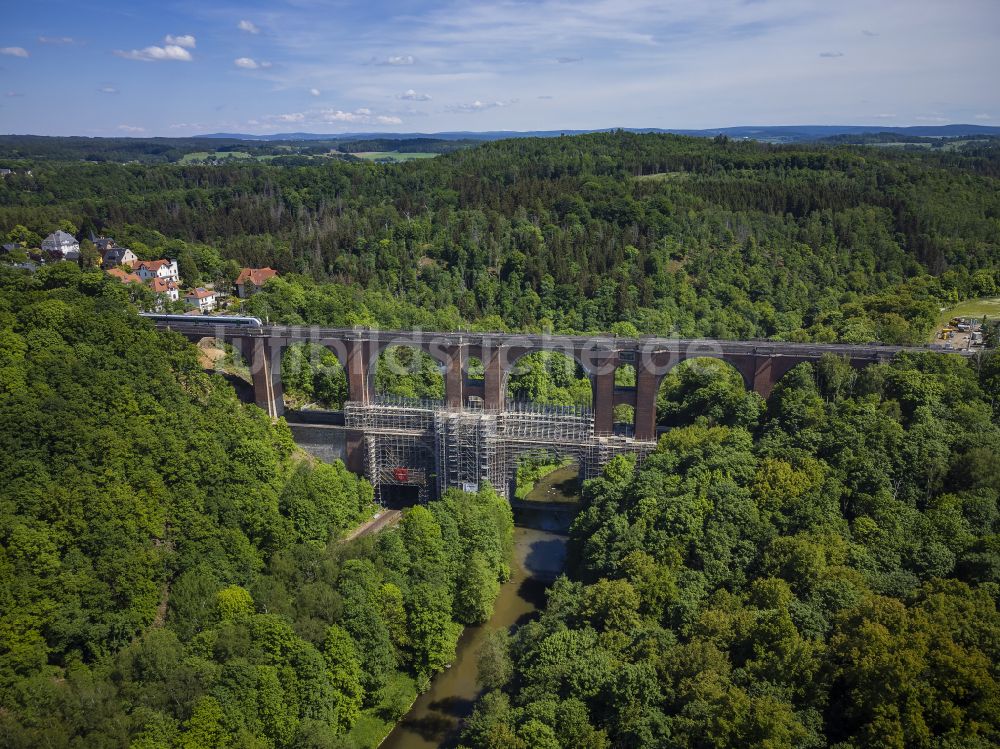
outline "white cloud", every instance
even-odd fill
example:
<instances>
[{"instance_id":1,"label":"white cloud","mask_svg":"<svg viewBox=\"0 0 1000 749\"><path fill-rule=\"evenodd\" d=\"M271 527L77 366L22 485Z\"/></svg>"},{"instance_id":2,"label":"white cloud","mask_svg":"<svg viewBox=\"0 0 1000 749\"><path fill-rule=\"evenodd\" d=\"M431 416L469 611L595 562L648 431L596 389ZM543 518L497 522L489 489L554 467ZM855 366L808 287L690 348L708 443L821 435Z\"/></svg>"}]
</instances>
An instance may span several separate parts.
<instances>
[{"instance_id":1,"label":"white cloud","mask_svg":"<svg viewBox=\"0 0 1000 749\"><path fill-rule=\"evenodd\" d=\"M21 92L11 90L6 92L5 96L8 98L19 98L25 95Z\"/></svg>"},{"instance_id":2,"label":"white cloud","mask_svg":"<svg viewBox=\"0 0 1000 749\"><path fill-rule=\"evenodd\" d=\"M981 113L974 115L974 119L979 120L989 120L993 119L991 115L986 113Z\"/></svg>"},{"instance_id":3,"label":"white cloud","mask_svg":"<svg viewBox=\"0 0 1000 749\"><path fill-rule=\"evenodd\" d=\"M379 64L393 66L407 66L414 65L416 61L415 57L412 55L391 55L378 62Z\"/></svg>"},{"instance_id":4,"label":"white cloud","mask_svg":"<svg viewBox=\"0 0 1000 749\"><path fill-rule=\"evenodd\" d=\"M582 61L583 57L562 56L555 59L559 64L569 64Z\"/></svg>"},{"instance_id":5,"label":"white cloud","mask_svg":"<svg viewBox=\"0 0 1000 749\"><path fill-rule=\"evenodd\" d=\"M367 108L360 108L352 112L333 109L323 110L319 113L319 120L326 123L334 123L343 122L361 124L401 124L402 120L398 116L382 115L377 115Z\"/></svg>"},{"instance_id":6,"label":"white cloud","mask_svg":"<svg viewBox=\"0 0 1000 749\"><path fill-rule=\"evenodd\" d=\"M120 90L113 86L107 85L99 88L98 91L105 94L118 94Z\"/></svg>"},{"instance_id":7,"label":"white cloud","mask_svg":"<svg viewBox=\"0 0 1000 749\"><path fill-rule=\"evenodd\" d=\"M919 115L914 118L915 120L923 122L946 123L952 121L947 117L936 115Z\"/></svg>"},{"instance_id":8,"label":"white cloud","mask_svg":"<svg viewBox=\"0 0 1000 749\"><path fill-rule=\"evenodd\" d=\"M260 67L258 63L254 59L247 57L242 57L234 60L234 64L238 67L246 69L256 69Z\"/></svg>"},{"instance_id":9,"label":"white cloud","mask_svg":"<svg viewBox=\"0 0 1000 749\"><path fill-rule=\"evenodd\" d=\"M368 107L362 107L351 111L347 111L334 108L314 110L307 112L286 113L267 117L262 119L275 123L285 123L337 124L341 123L364 124L395 125L402 124L402 118L392 115L378 114Z\"/></svg>"},{"instance_id":10,"label":"white cloud","mask_svg":"<svg viewBox=\"0 0 1000 749\"><path fill-rule=\"evenodd\" d=\"M897 115L893 113L879 113L879 114L872 115L876 118L883 119L893 119L897 117Z\"/></svg>"},{"instance_id":11,"label":"white cloud","mask_svg":"<svg viewBox=\"0 0 1000 749\"><path fill-rule=\"evenodd\" d=\"M820 52L819 55L822 58L837 58L845 56L843 52L834 51L827 51L823 52Z\"/></svg>"},{"instance_id":12,"label":"white cloud","mask_svg":"<svg viewBox=\"0 0 1000 749\"><path fill-rule=\"evenodd\" d=\"M471 113L483 111L496 108L501 108L510 105L517 100L501 101L483 101L478 99L471 102L452 105L448 110L459 113Z\"/></svg>"},{"instance_id":13,"label":"white cloud","mask_svg":"<svg viewBox=\"0 0 1000 749\"><path fill-rule=\"evenodd\" d=\"M123 124L118 126L118 129L125 132L134 133L140 133L145 132L145 128L139 126L135 126Z\"/></svg>"},{"instance_id":14,"label":"white cloud","mask_svg":"<svg viewBox=\"0 0 1000 749\"><path fill-rule=\"evenodd\" d=\"M236 27L240 30L252 34L260 34L260 29L255 24L248 20L240 20Z\"/></svg>"},{"instance_id":15,"label":"white cloud","mask_svg":"<svg viewBox=\"0 0 1000 749\"><path fill-rule=\"evenodd\" d=\"M196 44L196 38L192 35L181 35L175 36L169 34L165 36L164 41L167 45L174 45L186 48L195 48Z\"/></svg>"},{"instance_id":16,"label":"white cloud","mask_svg":"<svg viewBox=\"0 0 1000 749\"><path fill-rule=\"evenodd\" d=\"M396 97L403 100L416 101L429 101L432 97L425 93L419 93L413 89L409 89Z\"/></svg>"},{"instance_id":17,"label":"white cloud","mask_svg":"<svg viewBox=\"0 0 1000 749\"><path fill-rule=\"evenodd\" d=\"M169 44L163 47L152 45L140 50L134 49L130 51L116 50L114 54L125 59L151 62L158 61L179 61L190 62L193 58L189 51L181 46Z\"/></svg>"},{"instance_id":18,"label":"white cloud","mask_svg":"<svg viewBox=\"0 0 1000 749\"><path fill-rule=\"evenodd\" d=\"M71 45L75 43L74 38L67 36L54 37L48 36L39 36L37 39L39 43L54 45Z\"/></svg>"},{"instance_id":19,"label":"white cloud","mask_svg":"<svg viewBox=\"0 0 1000 749\"><path fill-rule=\"evenodd\" d=\"M6 47L0 48L0 54L24 58L30 57L27 50L21 47L12 46L10 47Z\"/></svg>"},{"instance_id":20,"label":"white cloud","mask_svg":"<svg viewBox=\"0 0 1000 749\"><path fill-rule=\"evenodd\" d=\"M310 88L309 91L310 95L315 96L313 97L318 97L321 95L321 91L319 89L315 88Z\"/></svg>"}]
</instances>

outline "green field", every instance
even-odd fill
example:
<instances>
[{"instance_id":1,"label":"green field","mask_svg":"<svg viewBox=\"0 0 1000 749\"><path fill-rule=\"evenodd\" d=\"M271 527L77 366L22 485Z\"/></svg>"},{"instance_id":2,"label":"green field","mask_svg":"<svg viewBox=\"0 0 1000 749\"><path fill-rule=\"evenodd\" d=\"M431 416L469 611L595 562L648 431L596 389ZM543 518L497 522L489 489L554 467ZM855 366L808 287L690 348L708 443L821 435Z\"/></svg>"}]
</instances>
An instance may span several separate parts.
<instances>
[{"instance_id":1,"label":"green field","mask_svg":"<svg viewBox=\"0 0 1000 749\"><path fill-rule=\"evenodd\" d=\"M935 340L936 334L954 317L969 317L981 319L985 317L992 319L1000 319L1000 297L994 298L983 298L964 301L951 307L946 308L941 311L931 341Z\"/></svg>"},{"instance_id":2,"label":"green field","mask_svg":"<svg viewBox=\"0 0 1000 749\"><path fill-rule=\"evenodd\" d=\"M179 164L196 163L211 159L221 160L230 159L238 160L249 159L254 159L260 161L267 161L276 157L273 155L262 155L254 156L247 152L239 151L219 151L215 152L193 152L186 154L181 158Z\"/></svg>"},{"instance_id":3,"label":"green field","mask_svg":"<svg viewBox=\"0 0 1000 749\"><path fill-rule=\"evenodd\" d=\"M423 152L359 152L351 154L357 157L368 160L376 161L383 160L390 160L394 162L403 162L412 160L433 158L440 154Z\"/></svg>"}]
</instances>

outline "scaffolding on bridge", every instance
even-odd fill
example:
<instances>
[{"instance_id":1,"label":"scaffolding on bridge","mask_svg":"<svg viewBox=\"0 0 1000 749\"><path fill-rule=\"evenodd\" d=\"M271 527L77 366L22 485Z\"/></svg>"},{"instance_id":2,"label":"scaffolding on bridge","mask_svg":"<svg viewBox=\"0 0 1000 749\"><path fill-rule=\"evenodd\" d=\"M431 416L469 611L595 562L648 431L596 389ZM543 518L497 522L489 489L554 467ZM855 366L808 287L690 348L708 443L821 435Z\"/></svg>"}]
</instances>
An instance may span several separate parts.
<instances>
[{"instance_id":1,"label":"scaffolding on bridge","mask_svg":"<svg viewBox=\"0 0 1000 749\"><path fill-rule=\"evenodd\" d=\"M374 486L377 499L383 503L396 486L416 487L419 499L425 501L451 488L476 491L486 482L505 494L511 491L519 462L527 455L543 453L571 459L579 465L581 479L594 478L614 455L634 453L641 459L653 449L654 443L640 442L625 436L595 436L593 413L586 407L553 406L510 401L500 410L448 407L442 402L381 396L370 402L347 402L344 409L346 427L363 433L365 448L365 469Z\"/></svg>"}]
</instances>

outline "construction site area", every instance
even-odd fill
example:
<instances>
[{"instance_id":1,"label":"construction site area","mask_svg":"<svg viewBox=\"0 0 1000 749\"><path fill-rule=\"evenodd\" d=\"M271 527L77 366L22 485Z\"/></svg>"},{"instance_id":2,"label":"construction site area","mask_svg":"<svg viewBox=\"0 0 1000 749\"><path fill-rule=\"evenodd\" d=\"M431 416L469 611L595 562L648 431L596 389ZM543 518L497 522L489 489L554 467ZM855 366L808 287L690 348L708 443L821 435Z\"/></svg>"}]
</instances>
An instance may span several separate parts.
<instances>
[{"instance_id":1,"label":"construction site area","mask_svg":"<svg viewBox=\"0 0 1000 749\"><path fill-rule=\"evenodd\" d=\"M518 465L525 456L543 453L562 460L570 459L579 466L581 480L595 477L614 455L633 453L641 459L655 448L655 443L618 435L595 436L593 414L589 408L541 405L533 403L508 402L503 410L447 407L442 401L426 401L380 396L370 402L347 402L344 407L345 428L363 434L365 471L374 486L377 500L386 505L406 501L427 501L441 495L448 487L476 492L485 481L511 498Z\"/></svg>"}]
</instances>

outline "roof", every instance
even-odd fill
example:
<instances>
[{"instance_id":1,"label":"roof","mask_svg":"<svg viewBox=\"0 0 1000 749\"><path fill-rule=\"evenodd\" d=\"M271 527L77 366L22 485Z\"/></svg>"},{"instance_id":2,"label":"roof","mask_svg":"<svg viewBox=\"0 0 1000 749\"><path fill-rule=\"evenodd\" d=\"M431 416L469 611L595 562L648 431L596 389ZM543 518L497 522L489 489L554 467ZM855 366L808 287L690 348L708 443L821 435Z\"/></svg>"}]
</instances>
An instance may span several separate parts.
<instances>
[{"instance_id":1,"label":"roof","mask_svg":"<svg viewBox=\"0 0 1000 749\"><path fill-rule=\"evenodd\" d=\"M150 286L152 290L157 293L167 293L168 291L175 290L179 287L177 285L173 280L158 278L154 278L150 280Z\"/></svg>"},{"instance_id":2,"label":"roof","mask_svg":"<svg viewBox=\"0 0 1000 749\"><path fill-rule=\"evenodd\" d=\"M107 271L107 274L118 279L123 283L142 283L142 279L134 273L129 273L119 268L114 268Z\"/></svg>"},{"instance_id":3,"label":"roof","mask_svg":"<svg viewBox=\"0 0 1000 749\"><path fill-rule=\"evenodd\" d=\"M77 243L76 237L62 230L58 230L46 237L46 240L54 240L60 243Z\"/></svg>"},{"instance_id":4,"label":"roof","mask_svg":"<svg viewBox=\"0 0 1000 749\"><path fill-rule=\"evenodd\" d=\"M256 286L262 286L270 279L278 275L277 271L269 267L256 269L254 268L242 268L240 273L236 280L236 284L243 284L249 282Z\"/></svg>"},{"instance_id":5,"label":"roof","mask_svg":"<svg viewBox=\"0 0 1000 749\"><path fill-rule=\"evenodd\" d=\"M215 296L216 291L198 287L187 292L185 296L187 298L193 298L202 299Z\"/></svg>"},{"instance_id":6,"label":"roof","mask_svg":"<svg viewBox=\"0 0 1000 749\"><path fill-rule=\"evenodd\" d=\"M171 261L163 259L158 260L144 260L136 264L135 270L143 269L155 272L164 266L171 266Z\"/></svg>"},{"instance_id":7,"label":"roof","mask_svg":"<svg viewBox=\"0 0 1000 749\"><path fill-rule=\"evenodd\" d=\"M119 259L124 258L125 254L131 252L130 248L118 247L108 249L104 256L105 260L110 259Z\"/></svg>"}]
</instances>

